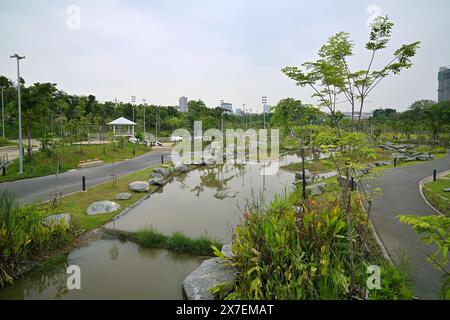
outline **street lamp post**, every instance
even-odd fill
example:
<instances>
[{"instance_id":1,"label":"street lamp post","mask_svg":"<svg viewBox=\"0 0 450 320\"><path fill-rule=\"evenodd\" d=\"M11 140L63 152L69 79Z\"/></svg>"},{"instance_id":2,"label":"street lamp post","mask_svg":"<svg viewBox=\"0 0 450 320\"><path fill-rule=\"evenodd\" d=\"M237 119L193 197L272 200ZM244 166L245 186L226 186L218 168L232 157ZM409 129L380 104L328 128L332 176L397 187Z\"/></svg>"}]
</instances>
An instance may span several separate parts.
<instances>
[{"instance_id":1,"label":"street lamp post","mask_svg":"<svg viewBox=\"0 0 450 320\"><path fill-rule=\"evenodd\" d=\"M131 96L132 108L132 114L133 122L135 122L135 108L136 96Z\"/></svg>"},{"instance_id":2,"label":"street lamp post","mask_svg":"<svg viewBox=\"0 0 450 320\"><path fill-rule=\"evenodd\" d=\"M19 141L19 173L23 173L23 152L22 133L22 125L21 106L20 85L20 60L25 59L25 56L20 56L17 54L15 54L10 57L17 60L17 79L18 101L18 109Z\"/></svg>"},{"instance_id":3,"label":"street lamp post","mask_svg":"<svg viewBox=\"0 0 450 320\"><path fill-rule=\"evenodd\" d=\"M5 138L5 124L4 117L5 119L4 110L4 91L5 87L4 86L0 86L1 91L1 95L2 111L2 136L4 140Z\"/></svg>"},{"instance_id":4,"label":"street lamp post","mask_svg":"<svg viewBox=\"0 0 450 320\"><path fill-rule=\"evenodd\" d=\"M146 99L142 99L144 106L144 118L143 122L144 128L143 127L144 133L144 137L146 133Z\"/></svg>"},{"instance_id":5,"label":"street lamp post","mask_svg":"<svg viewBox=\"0 0 450 320\"><path fill-rule=\"evenodd\" d=\"M265 96L263 96L262 99L263 112L264 124L264 129L266 129L266 113L265 109L267 102L267 97Z\"/></svg>"}]
</instances>

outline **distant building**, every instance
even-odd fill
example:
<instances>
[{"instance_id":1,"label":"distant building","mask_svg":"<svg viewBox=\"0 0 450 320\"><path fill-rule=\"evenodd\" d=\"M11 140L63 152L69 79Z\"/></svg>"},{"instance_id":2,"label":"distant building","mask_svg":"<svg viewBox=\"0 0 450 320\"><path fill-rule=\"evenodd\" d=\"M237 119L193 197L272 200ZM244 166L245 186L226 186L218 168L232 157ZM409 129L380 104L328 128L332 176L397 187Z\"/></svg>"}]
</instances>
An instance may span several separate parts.
<instances>
[{"instance_id":1,"label":"distant building","mask_svg":"<svg viewBox=\"0 0 450 320\"><path fill-rule=\"evenodd\" d=\"M180 112L184 113L188 111L188 105L187 107L188 99L188 98L184 96L183 96L179 98L179 112Z\"/></svg>"},{"instance_id":2,"label":"distant building","mask_svg":"<svg viewBox=\"0 0 450 320\"><path fill-rule=\"evenodd\" d=\"M236 108L235 110L235 114L238 115L242 115L243 113L242 109L240 108Z\"/></svg>"},{"instance_id":3,"label":"distant building","mask_svg":"<svg viewBox=\"0 0 450 320\"><path fill-rule=\"evenodd\" d=\"M266 104L264 104L263 107L263 113L270 113L270 105Z\"/></svg>"},{"instance_id":4,"label":"distant building","mask_svg":"<svg viewBox=\"0 0 450 320\"><path fill-rule=\"evenodd\" d=\"M232 103L224 102L222 99L220 102L220 106L221 108L226 110L227 111L232 113L233 111Z\"/></svg>"},{"instance_id":5,"label":"distant building","mask_svg":"<svg viewBox=\"0 0 450 320\"><path fill-rule=\"evenodd\" d=\"M450 67L441 67L438 73L438 102L445 101L450 101Z\"/></svg>"}]
</instances>

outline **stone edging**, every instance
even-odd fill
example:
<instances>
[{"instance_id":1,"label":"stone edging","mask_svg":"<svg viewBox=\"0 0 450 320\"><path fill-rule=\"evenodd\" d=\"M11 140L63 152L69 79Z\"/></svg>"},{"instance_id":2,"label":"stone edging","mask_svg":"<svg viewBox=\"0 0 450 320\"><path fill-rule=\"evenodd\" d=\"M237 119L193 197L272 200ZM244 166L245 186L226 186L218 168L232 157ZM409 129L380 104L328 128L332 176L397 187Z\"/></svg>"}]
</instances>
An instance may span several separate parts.
<instances>
[{"instance_id":1,"label":"stone edging","mask_svg":"<svg viewBox=\"0 0 450 320\"><path fill-rule=\"evenodd\" d=\"M424 185L432 180L433 176L430 176L423 179L419 182L419 191L423 199L427 204L430 207L438 214L442 216L444 216L444 214L442 213L429 202L426 198L423 192L423 187ZM450 173L450 170L446 170L437 174L437 177L444 176Z\"/></svg>"}]
</instances>

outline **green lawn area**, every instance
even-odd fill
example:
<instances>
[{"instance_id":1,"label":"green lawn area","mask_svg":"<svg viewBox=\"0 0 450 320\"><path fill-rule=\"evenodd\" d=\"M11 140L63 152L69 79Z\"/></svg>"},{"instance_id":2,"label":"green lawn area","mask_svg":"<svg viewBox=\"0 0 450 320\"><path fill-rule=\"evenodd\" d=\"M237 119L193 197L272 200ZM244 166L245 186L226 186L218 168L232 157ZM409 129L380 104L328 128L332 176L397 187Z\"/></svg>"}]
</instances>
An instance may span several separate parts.
<instances>
[{"instance_id":1,"label":"green lawn area","mask_svg":"<svg viewBox=\"0 0 450 320\"><path fill-rule=\"evenodd\" d=\"M425 184L423 188L423 192L428 201L437 209L442 213L448 215L450 214L450 192L444 192L442 188L450 188L450 180L444 179L437 179L436 183L432 181Z\"/></svg>"},{"instance_id":2,"label":"green lawn area","mask_svg":"<svg viewBox=\"0 0 450 320\"><path fill-rule=\"evenodd\" d=\"M60 173L77 168L79 161L98 158L106 163L121 161L125 159L130 159L134 157L134 149L137 157L148 152L152 149L148 146L129 143L125 143L122 147L118 145L114 148L112 144L104 145L86 145L58 146L52 150L51 154L39 151L33 152L31 161L27 161L26 152L24 155L24 174L18 174L18 160L14 160L7 168L6 176L0 176L0 182L4 182L43 176L48 175L55 174L58 161L60 162Z\"/></svg>"},{"instance_id":3,"label":"green lawn area","mask_svg":"<svg viewBox=\"0 0 450 320\"><path fill-rule=\"evenodd\" d=\"M112 181L101 184L90 188L85 192L78 192L63 198L62 197L60 213L70 213L73 227L77 230L83 230L88 231L99 227L111 220L116 215L122 210L126 208L143 197L156 190L156 186L150 186L149 192L139 193L132 192L128 190L128 184L135 181L147 181L150 177L151 172L158 166L154 166L117 178L115 187L113 187ZM88 206L94 202L103 200L108 200L113 201L121 205L121 208L115 212L106 214L90 216L85 213ZM128 192L132 193L132 197L128 200L115 200L116 194L122 192ZM43 204L47 206L50 204Z\"/></svg>"}]
</instances>

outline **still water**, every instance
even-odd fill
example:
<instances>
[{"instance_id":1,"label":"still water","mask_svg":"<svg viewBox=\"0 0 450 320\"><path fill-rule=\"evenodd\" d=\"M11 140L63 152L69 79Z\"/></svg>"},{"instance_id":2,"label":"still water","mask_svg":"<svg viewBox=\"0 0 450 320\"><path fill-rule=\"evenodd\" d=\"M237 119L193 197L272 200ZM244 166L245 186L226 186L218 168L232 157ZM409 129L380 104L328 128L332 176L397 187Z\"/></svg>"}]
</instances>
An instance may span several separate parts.
<instances>
[{"instance_id":1,"label":"still water","mask_svg":"<svg viewBox=\"0 0 450 320\"><path fill-rule=\"evenodd\" d=\"M182 299L182 280L202 262L198 257L176 254L165 250L153 249L145 249L133 243L110 240L99 240L70 252L66 262L54 267L51 271L29 273L22 279L16 280L14 285L0 290L0 299ZM190 236L206 235L224 243L230 242L233 228L239 223L243 210L247 204L259 199L269 203L277 193L281 195L292 189L295 178L295 174L279 170L275 175L261 175L262 163L248 165L225 165L200 167L174 178L160 190L124 216L111 223L107 227L130 231L135 231L147 226L152 226L164 234L170 234L175 231L181 231ZM68 290L66 269L67 265L78 265L81 270L81 290ZM297 155L282 157L280 165L299 160Z\"/></svg>"}]
</instances>

